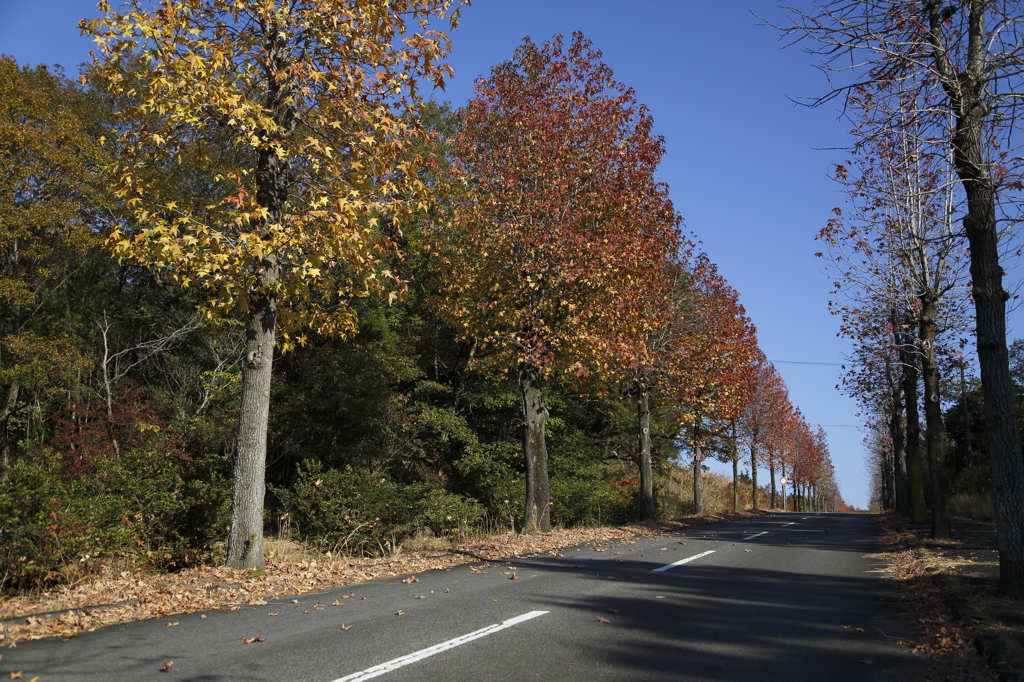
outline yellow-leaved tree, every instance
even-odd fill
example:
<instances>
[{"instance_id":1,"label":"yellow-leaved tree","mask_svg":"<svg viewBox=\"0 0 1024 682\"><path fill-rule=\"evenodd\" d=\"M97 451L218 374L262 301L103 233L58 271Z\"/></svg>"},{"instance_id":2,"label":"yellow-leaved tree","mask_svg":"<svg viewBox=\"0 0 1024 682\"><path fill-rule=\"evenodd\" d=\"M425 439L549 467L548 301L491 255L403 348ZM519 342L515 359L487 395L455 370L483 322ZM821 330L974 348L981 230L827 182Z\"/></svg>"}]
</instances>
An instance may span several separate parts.
<instances>
[{"instance_id":1,"label":"yellow-leaved tree","mask_svg":"<svg viewBox=\"0 0 1024 682\"><path fill-rule=\"evenodd\" d=\"M376 291L399 297L405 285L385 267L404 220L428 201L429 190L418 177L418 158L410 149L425 133L418 117L418 88L425 82L441 86L451 70L444 61L450 45L446 34L432 28L437 22L455 28L461 0L163 0L155 6L133 0L117 11L100 1L101 18L81 21L80 29L92 35L100 50L89 77L121 104L116 134L117 160L110 168L110 187L125 209L126 221L106 232L106 245L118 258L135 260L182 287L203 286L208 317L234 316L247 325L227 564L236 568L261 568L266 440L273 356L279 336L282 352L305 341L307 331L344 336L357 330L350 299Z\"/></svg>"}]
</instances>

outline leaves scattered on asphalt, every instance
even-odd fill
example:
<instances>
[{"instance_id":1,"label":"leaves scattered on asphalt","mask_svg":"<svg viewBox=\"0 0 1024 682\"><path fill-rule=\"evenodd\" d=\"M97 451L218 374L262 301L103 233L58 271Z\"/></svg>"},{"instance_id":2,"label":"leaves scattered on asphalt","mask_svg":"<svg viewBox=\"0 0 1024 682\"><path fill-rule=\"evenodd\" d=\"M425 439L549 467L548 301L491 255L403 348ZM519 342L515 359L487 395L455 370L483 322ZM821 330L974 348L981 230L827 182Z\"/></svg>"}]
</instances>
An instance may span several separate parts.
<instances>
[{"instance_id":1,"label":"leaves scattered on asphalt","mask_svg":"<svg viewBox=\"0 0 1024 682\"><path fill-rule=\"evenodd\" d=\"M265 570L252 572L238 571L219 566L191 568L166 575L114 570L104 566L99 576L50 592L0 600L0 619L24 618L22 622L0 624L0 647L47 637L69 637L105 626L216 609L239 610L242 605L256 605L281 596L301 594L381 578L433 570L447 570L452 566L553 553L561 555L561 549L589 543L606 545L634 543L626 537L674 534L688 527L761 515L750 512L727 512L669 522L639 523L621 527L562 529L543 534L523 535L510 533L462 540L440 555L434 550L402 554L389 559L336 557L316 559L267 558ZM54 616L31 615L64 611Z\"/></svg>"}]
</instances>

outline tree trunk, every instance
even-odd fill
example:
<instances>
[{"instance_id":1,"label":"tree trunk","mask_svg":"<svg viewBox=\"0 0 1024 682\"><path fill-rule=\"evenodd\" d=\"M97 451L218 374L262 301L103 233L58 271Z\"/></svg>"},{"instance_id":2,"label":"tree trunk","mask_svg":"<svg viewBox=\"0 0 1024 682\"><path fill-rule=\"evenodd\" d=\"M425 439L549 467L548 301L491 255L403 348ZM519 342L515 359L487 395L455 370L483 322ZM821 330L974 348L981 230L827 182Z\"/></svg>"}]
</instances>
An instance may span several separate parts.
<instances>
[{"instance_id":1,"label":"tree trunk","mask_svg":"<svg viewBox=\"0 0 1024 682\"><path fill-rule=\"evenodd\" d=\"M890 432L893 445L893 461L894 465L896 509L901 514L909 517L911 513L911 503L910 482L908 477L905 424L903 415L904 405L901 382L894 377L890 356L887 352L885 364L886 378L889 387L891 399ZM900 336L897 332L899 321L895 311L890 314L890 320L895 344L900 346Z\"/></svg>"},{"instance_id":2,"label":"tree trunk","mask_svg":"<svg viewBox=\"0 0 1024 682\"><path fill-rule=\"evenodd\" d=\"M739 460L737 443L736 424L734 419L732 423L731 457L732 461L733 485L733 511L739 511L739 496L738 473L738 460Z\"/></svg>"},{"instance_id":3,"label":"tree trunk","mask_svg":"<svg viewBox=\"0 0 1024 682\"><path fill-rule=\"evenodd\" d=\"M641 378L637 383L638 442L641 513L644 520L653 520L655 516L655 510L653 494L652 467L650 441L650 426L649 389L645 380Z\"/></svg>"},{"instance_id":4,"label":"tree trunk","mask_svg":"<svg viewBox=\"0 0 1024 682\"><path fill-rule=\"evenodd\" d=\"M777 501L777 493L775 471L775 466L774 453L769 452L769 467L771 486L771 509L775 509Z\"/></svg>"},{"instance_id":5,"label":"tree trunk","mask_svg":"<svg viewBox=\"0 0 1024 682\"><path fill-rule=\"evenodd\" d=\"M985 16L987 0L968 0L966 10L969 16L967 62L963 71L953 68L943 40L942 2L930 0L926 4L934 64L955 118L955 131L951 141L956 171L964 189L968 207L963 223L970 247L972 290L976 314L977 345L991 466L1000 559L1000 589L1014 598L1024 598L1024 470L1006 342L1005 304L1008 296L1002 285L1004 271L999 262L995 183L989 175L989 165L983 150L983 139L987 134L984 123L990 112L985 102L992 87L987 62Z\"/></svg>"},{"instance_id":6,"label":"tree trunk","mask_svg":"<svg viewBox=\"0 0 1024 682\"><path fill-rule=\"evenodd\" d=\"M938 309L938 298L933 295L925 295L921 297L922 307L919 328L919 336L921 344L921 358L924 383L926 430L931 488L931 538L950 538L950 523L947 510L947 483L945 453L945 435L941 409L940 386L940 373L936 362L934 346L936 334L935 326Z\"/></svg>"},{"instance_id":7,"label":"tree trunk","mask_svg":"<svg viewBox=\"0 0 1024 682\"><path fill-rule=\"evenodd\" d=\"M703 513L702 485L702 452L699 440L698 430L694 428L693 454L693 479L694 513L695 515Z\"/></svg>"},{"instance_id":8,"label":"tree trunk","mask_svg":"<svg viewBox=\"0 0 1024 682\"><path fill-rule=\"evenodd\" d=\"M523 435L523 451L526 463L526 504L522 533L550 532L550 501L545 434L546 420L549 413L543 401L541 376L538 369L533 363L520 363L518 376L522 403Z\"/></svg>"},{"instance_id":9,"label":"tree trunk","mask_svg":"<svg viewBox=\"0 0 1024 682\"><path fill-rule=\"evenodd\" d=\"M265 468L271 382L275 339L277 298L271 295L261 297L252 308L246 331L246 354L242 364L242 393L235 453L230 531L227 564L230 568L255 569L264 568L263 543L263 508L265 488Z\"/></svg>"},{"instance_id":10,"label":"tree trunk","mask_svg":"<svg viewBox=\"0 0 1024 682\"><path fill-rule=\"evenodd\" d=\"M756 433L754 438L751 440L750 451L752 488L752 510L759 510L758 496L757 467L757 450Z\"/></svg>"},{"instance_id":11,"label":"tree trunk","mask_svg":"<svg viewBox=\"0 0 1024 682\"><path fill-rule=\"evenodd\" d=\"M781 495L782 509L787 512L786 485L782 485L781 488ZM786 477L785 461L784 459L781 466L781 476Z\"/></svg>"},{"instance_id":12,"label":"tree trunk","mask_svg":"<svg viewBox=\"0 0 1024 682\"><path fill-rule=\"evenodd\" d=\"M13 379L8 387L6 402L0 408L0 483L7 482L10 463L10 442L8 432L10 418L14 412L19 394L20 386L17 379Z\"/></svg>"},{"instance_id":13,"label":"tree trunk","mask_svg":"<svg viewBox=\"0 0 1024 682\"><path fill-rule=\"evenodd\" d=\"M910 340L907 334L900 332L899 337L899 350L903 372L903 390L906 415L906 448L910 471L909 479L911 490L911 521L915 524L923 524L925 517L925 504L920 451L920 427L918 407L918 372L915 355L909 346Z\"/></svg>"}]
</instances>

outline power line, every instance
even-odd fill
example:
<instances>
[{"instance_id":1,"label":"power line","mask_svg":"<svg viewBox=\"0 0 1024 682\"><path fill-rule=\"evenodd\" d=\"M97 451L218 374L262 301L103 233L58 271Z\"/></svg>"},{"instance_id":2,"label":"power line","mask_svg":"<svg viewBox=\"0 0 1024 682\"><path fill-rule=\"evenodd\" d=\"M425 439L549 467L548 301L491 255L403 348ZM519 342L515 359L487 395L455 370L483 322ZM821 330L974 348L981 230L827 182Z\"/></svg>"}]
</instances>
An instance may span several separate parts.
<instances>
[{"instance_id":1,"label":"power line","mask_svg":"<svg viewBox=\"0 0 1024 682\"><path fill-rule=\"evenodd\" d=\"M769 361L778 364L794 364L811 365L834 366L845 366L841 363L814 362L798 361L782 361L776 360L774 361Z\"/></svg>"}]
</instances>

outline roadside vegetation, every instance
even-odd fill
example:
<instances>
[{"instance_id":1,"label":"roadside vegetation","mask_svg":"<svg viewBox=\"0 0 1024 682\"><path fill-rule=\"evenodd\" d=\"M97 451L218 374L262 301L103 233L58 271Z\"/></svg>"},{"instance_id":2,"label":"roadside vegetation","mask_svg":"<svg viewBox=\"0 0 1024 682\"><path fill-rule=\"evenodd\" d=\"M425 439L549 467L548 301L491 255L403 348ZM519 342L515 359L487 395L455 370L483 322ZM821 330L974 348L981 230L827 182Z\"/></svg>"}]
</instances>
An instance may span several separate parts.
<instances>
[{"instance_id":1,"label":"roadside vegetation","mask_svg":"<svg viewBox=\"0 0 1024 682\"><path fill-rule=\"evenodd\" d=\"M762 351L736 292L682 226L666 187L653 179L664 149L650 116L582 34L519 46L462 108L422 98L422 81L443 85L448 36L425 26L457 26L459 2L424 0L356 6L339 19L336 3L206 2L125 14L109 11L80 25L97 39L97 59L74 81L58 71L0 60L0 588L6 595L53 595L105 580L142 581L217 567L286 573L274 548L299 547L306 563L392 559L418 544L444 550L511 534L558 531L539 546L581 529L783 504L777 476L789 477L790 509L844 510L823 431L812 432ZM734 464L731 482L706 473L708 457ZM770 483L756 481L759 467L771 471Z\"/></svg>"}]
</instances>

